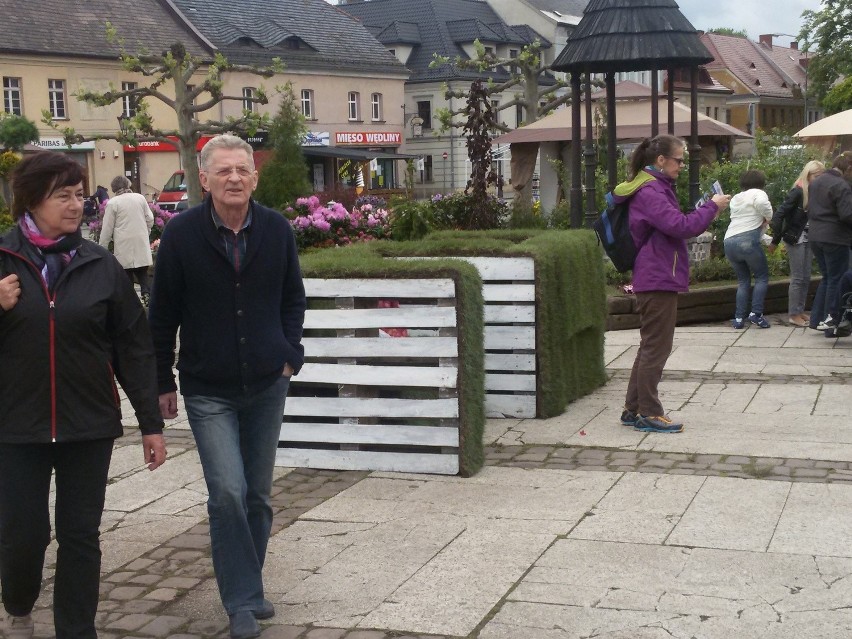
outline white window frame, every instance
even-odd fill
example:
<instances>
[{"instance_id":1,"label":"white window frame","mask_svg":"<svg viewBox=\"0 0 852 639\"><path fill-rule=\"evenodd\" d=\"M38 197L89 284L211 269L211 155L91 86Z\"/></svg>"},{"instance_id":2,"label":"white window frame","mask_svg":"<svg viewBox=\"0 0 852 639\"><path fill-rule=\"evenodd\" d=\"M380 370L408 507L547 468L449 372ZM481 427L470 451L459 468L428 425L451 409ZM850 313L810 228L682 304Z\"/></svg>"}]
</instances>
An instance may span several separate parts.
<instances>
[{"instance_id":1,"label":"white window frame","mask_svg":"<svg viewBox=\"0 0 852 639\"><path fill-rule=\"evenodd\" d=\"M382 97L382 93L371 93L371 119L375 122L383 120Z\"/></svg>"},{"instance_id":2,"label":"white window frame","mask_svg":"<svg viewBox=\"0 0 852 639\"><path fill-rule=\"evenodd\" d=\"M48 79L48 89L49 107L52 119L57 120L61 120L68 119L65 83L65 79Z\"/></svg>"},{"instance_id":3,"label":"white window frame","mask_svg":"<svg viewBox=\"0 0 852 639\"><path fill-rule=\"evenodd\" d=\"M354 91L350 91L348 94L348 121L360 121L360 96L358 92Z\"/></svg>"},{"instance_id":4,"label":"white window frame","mask_svg":"<svg viewBox=\"0 0 852 639\"><path fill-rule=\"evenodd\" d=\"M256 97L256 87L242 87L242 95L243 99L242 104L243 111L248 111L252 113L257 113L257 103L250 99Z\"/></svg>"},{"instance_id":5,"label":"white window frame","mask_svg":"<svg viewBox=\"0 0 852 639\"><path fill-rule=\"evenodd\" d=\"M301 106L302 114L306 120L314 120L314 91L310 89L302 89L300 93L301 97Z\"/></svg>"},{"instance_id":6,"label":"white window frame","mask_svg":"<svg viewBox=\"0 0 852 639\"><path fill-rule=\"evenodd\" d=\"M127 118L133 118L136 114L136 100L135 96L126 95L122 97L122 117ZM138 84L134 82L122 82L121 89L123 91L133 90L138 88Z\"/></svg>"},{"instance_id":7,"label":"white window frame","mask_svg":"<svg viewBox=\"0 0 852 639\"><path fill-rule=\"evenodd\" d=\"M4 112L20 116L23 115L22 96L22 78L18 77L11 77L3 76L3 88Z\"/></svg>"}]
</instances>

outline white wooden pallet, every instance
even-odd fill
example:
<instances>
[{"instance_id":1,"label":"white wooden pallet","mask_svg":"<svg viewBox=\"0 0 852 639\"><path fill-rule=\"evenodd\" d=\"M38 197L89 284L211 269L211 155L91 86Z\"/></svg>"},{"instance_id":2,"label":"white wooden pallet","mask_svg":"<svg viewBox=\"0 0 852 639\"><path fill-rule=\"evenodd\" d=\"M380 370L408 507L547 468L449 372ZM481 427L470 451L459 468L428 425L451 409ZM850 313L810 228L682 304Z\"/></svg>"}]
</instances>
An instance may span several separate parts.
<instances>
[{"instance_id":1,"label":"white wooden pallet","mask_svg":"<svg viewBox=\"0 0 852 639\"><path fill-rule=\"evenodd\" d=\"M536 340L535 265L532 257L459 257L452 258L465 260L476 267L483 282L485 362L485 410L488 418L535 418L537 414L536 378L537 374Z\"/></svg>"},{"instance_id":2,"label":"white wooden pallet","mask_svg":"<svg viewBox=\"0 0 852 639\"><path fill-rule=\"evenodd\" d=\"M459 442L458 349L455 284L451 279L306 279L305 286L309 301L321 300L326 308L306 311L304 346L307 360L298 376L294 377L286 404L277 457L277 465L350 470L371 470L455 474L459 473ZM382 327L405 328L411 330L409 337L378 337ZM402 300L401 308L377 308L378 299Z\"/></svg>"}]
</instances>

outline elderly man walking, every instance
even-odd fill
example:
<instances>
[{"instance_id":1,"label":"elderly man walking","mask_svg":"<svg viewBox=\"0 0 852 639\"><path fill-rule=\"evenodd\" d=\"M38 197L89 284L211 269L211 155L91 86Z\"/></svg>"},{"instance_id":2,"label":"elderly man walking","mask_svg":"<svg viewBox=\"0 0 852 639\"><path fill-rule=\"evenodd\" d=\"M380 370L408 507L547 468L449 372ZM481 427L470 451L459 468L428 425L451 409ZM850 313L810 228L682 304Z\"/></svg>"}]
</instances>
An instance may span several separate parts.
<instances>
[{"instance_id":1,"label":"elderly man walking","mask_svg":"<svg viewBox=\"0 0 852 639\"><path fill-rule=\"evenodd\" d=\"M272 523L270 496L275 456L290 377L298 372L303 362L302 332L306 302L294 236L286 217L251 200L258 179L250 146L238 137L223 134L209 141L200 154L200 179L209 194L203 203L172 218L161 239L149 314L157 357L161 412L165 418L177 417L176 383L172 372L176 333L180 328L179 374L181 391L209 491L208 507L213 564L221 598L230 620L230 636L234 639L247 639L261 635L257 620L274 616L274 605L264 597L262 570Z\"/></svg>"},{"instance_id":2,"label":"elderly man walking","mask_svg":"<svg viewBox=\"0 0 852 639\"><path fill-rule=\"evenodd\" d=\"M149 234L153 224L154 218L147 201L143 195L132 192L130 180L124 176L116 176L111 183L111 188L115 196L107 201L99 241L100 245L106 248L113 242L113 253L132 282L136 280L139 284L143 304L148 306L150 293L149 276L148 272L152 262Z\"/></svg>"}]
</instances>

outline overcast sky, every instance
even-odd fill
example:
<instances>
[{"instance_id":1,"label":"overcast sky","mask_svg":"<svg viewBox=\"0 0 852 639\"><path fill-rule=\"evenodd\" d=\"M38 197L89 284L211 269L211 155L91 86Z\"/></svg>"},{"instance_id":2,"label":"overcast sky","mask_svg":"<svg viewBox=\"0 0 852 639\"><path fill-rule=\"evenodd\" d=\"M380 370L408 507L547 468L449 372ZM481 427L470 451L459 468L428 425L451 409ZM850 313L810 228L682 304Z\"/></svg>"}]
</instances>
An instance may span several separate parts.
<instances>
[{"instance_id":1,"label":"overcast sky","mask_svg":"<svg viewBox=\"0 0 852 639\"><path fill-rule=\"evenodd\" d=\"M724 27L746 31L750 39L757 40L759 35L769 33L785 33L797 35L802 25L801 15L804 10L820 10L820 0L676 0L682 12L697 30L705 30ZM779 36L774 42L786 46L792 38Z\"/></svg>"}]
</instances>

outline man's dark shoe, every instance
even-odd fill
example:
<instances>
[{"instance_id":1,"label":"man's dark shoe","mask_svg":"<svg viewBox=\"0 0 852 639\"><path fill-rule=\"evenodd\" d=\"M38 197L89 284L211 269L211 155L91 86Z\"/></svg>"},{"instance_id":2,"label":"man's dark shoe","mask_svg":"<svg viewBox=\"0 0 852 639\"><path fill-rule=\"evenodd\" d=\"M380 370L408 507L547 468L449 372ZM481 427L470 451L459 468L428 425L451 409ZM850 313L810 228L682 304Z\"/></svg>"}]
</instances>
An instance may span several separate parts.
<instances>
[{"instance_id":1,"label":"man's dark shoe","mask_svg":"<svg viewBox=\"0 0 852 639\"><path fill-rule=\"evenodd\" d=\"M635 426L636 422L638 418L636 413L625 408L621 416L620 420L623 425L632 427Z\"/></svg>"},{"instance_id":2,"label":"man's dark shoe","mask_svg":"<svg viewBox=\"0 0 852 639\"><path fill-rule=\"evenodd\" d=\"M229 616L229 621L230 625L229 630L231 639L253 639L259 637L261 633L260 627L252 611L241 611Z\"/></svg>"},{"instance_id":3,"label":"man's dark shoe","mask_svg":"<svg viewBox=\"0 0 852 639\"><path fill-rule=\"evenodd\" d=\"M683 424L674 422L664 416L643 416L639 415L637 421L633 429L644 432L669 433L679 433L683 431Z\"/></svg>"},{"instance_id":4,"label":"man's dark shoe","mask_svg":"<svg viewBox=\"0 0 852 639\"><path fill-rule=\"evenodd\" d=\"M261 606L257 609L253 611L254 617L259 620L263 620L271 618L275 615L275 609L273 603L266 599L263 599Z\"/></svg>"}]
</instances>

